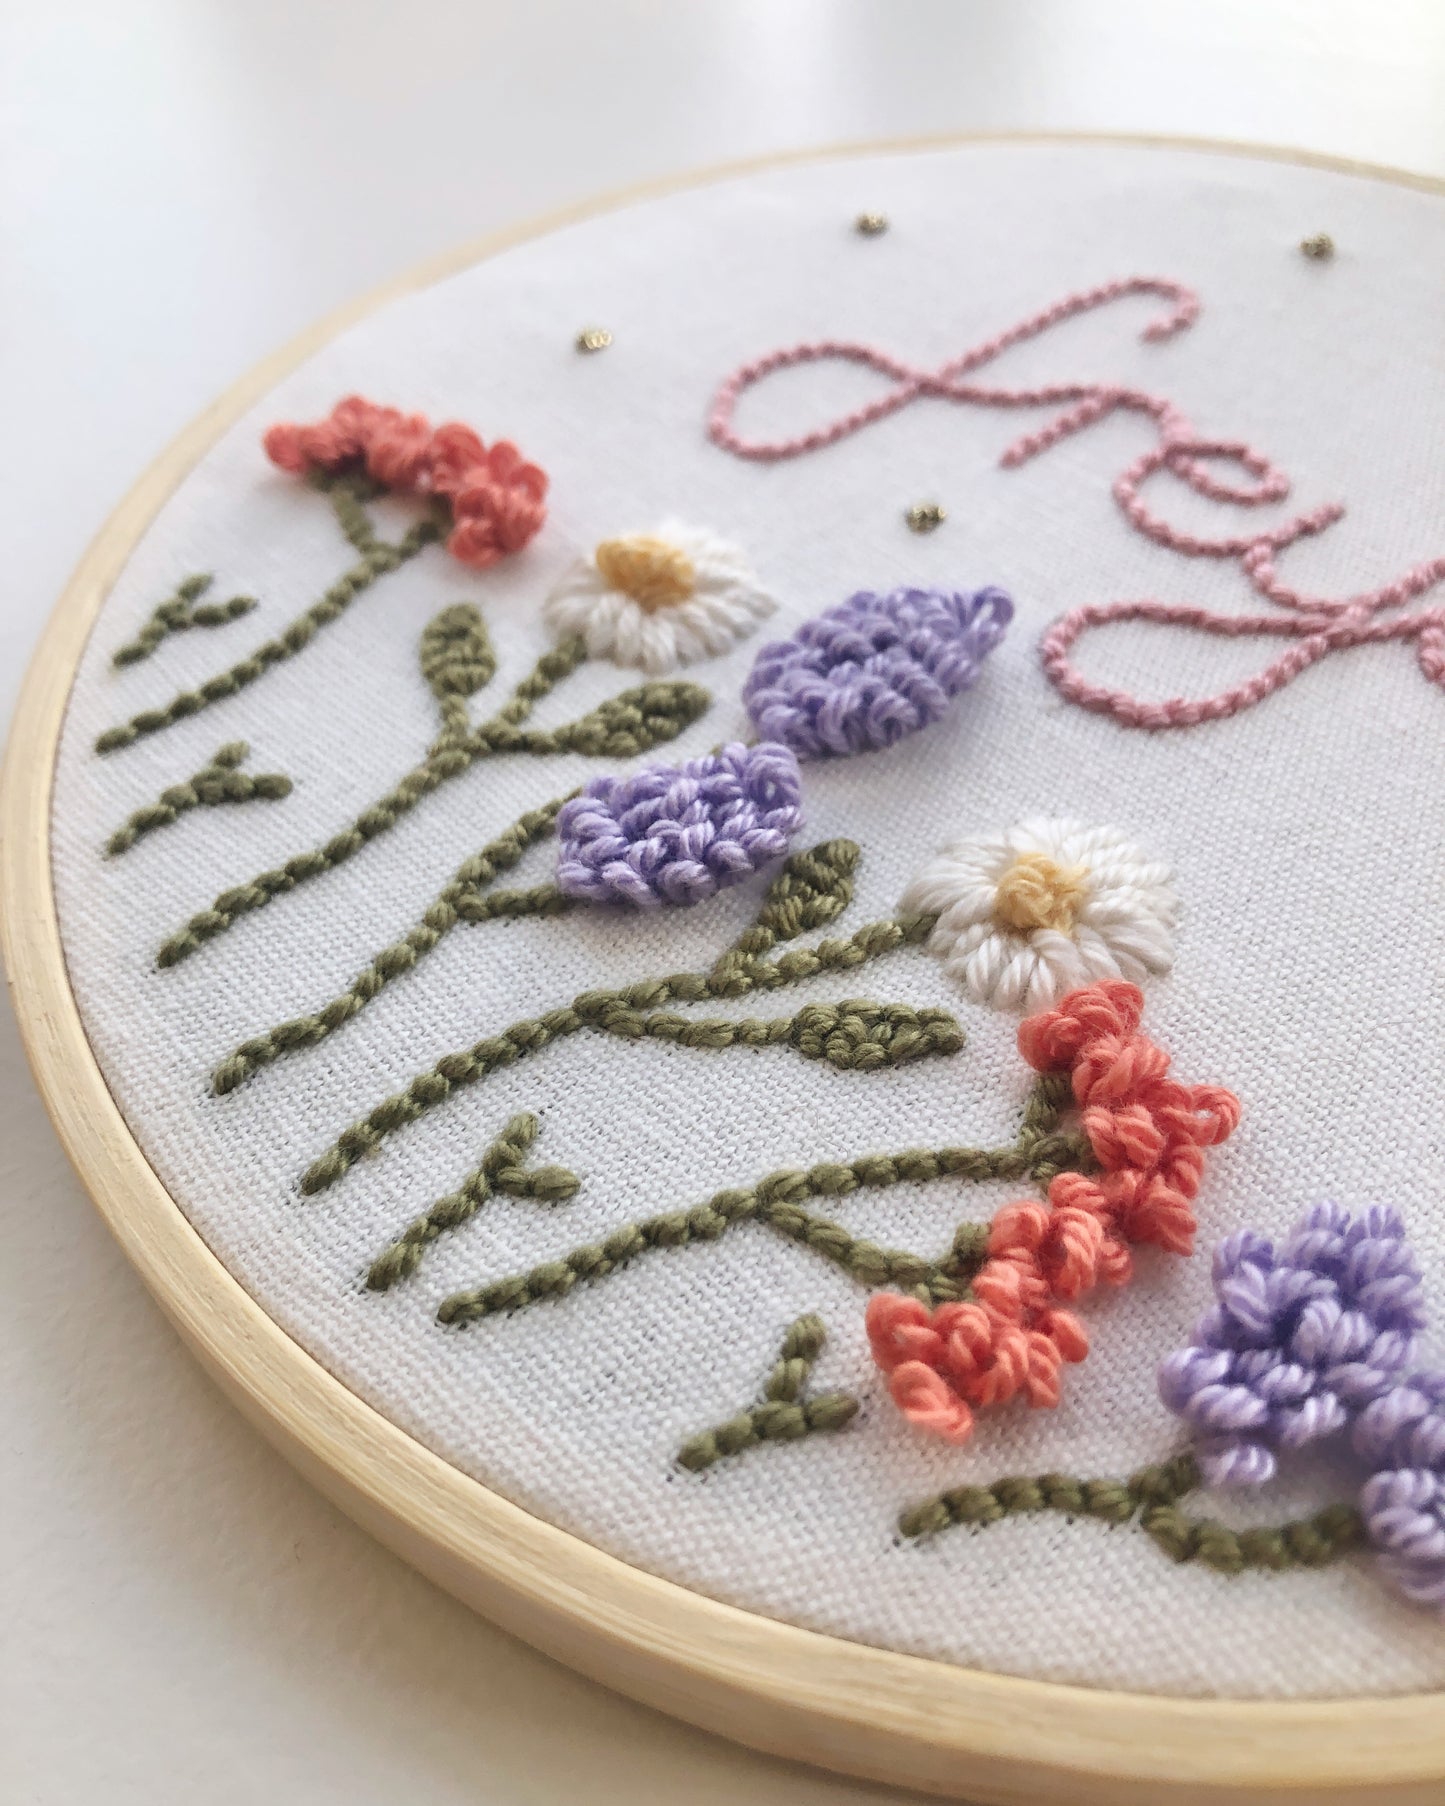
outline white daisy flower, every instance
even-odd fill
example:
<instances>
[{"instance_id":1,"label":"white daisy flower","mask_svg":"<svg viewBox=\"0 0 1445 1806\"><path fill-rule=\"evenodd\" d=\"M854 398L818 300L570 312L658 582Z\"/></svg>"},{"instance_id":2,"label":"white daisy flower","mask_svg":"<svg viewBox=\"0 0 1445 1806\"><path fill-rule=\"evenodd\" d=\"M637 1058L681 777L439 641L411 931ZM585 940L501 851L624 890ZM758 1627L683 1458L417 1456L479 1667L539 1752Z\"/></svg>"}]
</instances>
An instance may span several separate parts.
<instances>
[{"instance_id":1,"label":"white daisy flower","mask_svg":"<svg viewBox=\"0 0 1445 1806\"><path fill-rule=\"evenodd\" d=\"M777 607L774 599L759 587L742 551L709 532L668 521L653 531L605 540L568 572L543 602L543 616L557 637L583 636L589 654L656 674L722 653L747 635Z\"/></svg>"},{"instance_id":2,"label":"white daisy flower","mask_svg":"<svg viewBox=\"0 0 1445 1806\"><path fill-rule=\"evenodd\" d=\"M1170 969L1178 904L1168 867L1150 860L1114 829L1088 827L1076 822L1033 818L1001 834L962 839L941 850L915 877L900 900L900 913L937 915L926 949L943 961L945 970L976 1001L1027 1013L1050 1006L1073 989L1105 979L1122 978L1135 981Z\"/></svg>"}]
</instances>

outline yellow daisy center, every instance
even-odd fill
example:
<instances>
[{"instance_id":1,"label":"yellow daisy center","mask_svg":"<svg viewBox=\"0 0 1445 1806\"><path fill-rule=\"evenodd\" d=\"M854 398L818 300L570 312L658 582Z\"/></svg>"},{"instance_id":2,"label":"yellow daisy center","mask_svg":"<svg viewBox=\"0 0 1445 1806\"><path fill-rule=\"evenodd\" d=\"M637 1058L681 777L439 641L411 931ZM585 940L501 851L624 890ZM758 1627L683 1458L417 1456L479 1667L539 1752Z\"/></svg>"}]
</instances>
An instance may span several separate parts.
<instances>
[{"instance_id":1,"label":"yellow daisy center","mask_svg":"<svg viewBox=\"0 0 1445 1806\"><path fill-rule=\"evenodd\" d=\"M1069 933L1089 893L1088 874L1085 866L1063 866L1042 853L1025 853L1018 856L1003 874L997 886L993 913L997 923L1025 934L1042 928Z\"/></svg>"},{"instance_id":2,"label":"yellow daisy center","mask_svg":"<svg viewBox=\"0 0 1445 1806\"><path fill-rule=\"evenodd\" d=\"M624 592L648 613L679 604L693 596L696 580L695 568L683 549L651 535L632 535L603 541L594 552L595 565L610 589Z\"/></svg>"}]
</instances>

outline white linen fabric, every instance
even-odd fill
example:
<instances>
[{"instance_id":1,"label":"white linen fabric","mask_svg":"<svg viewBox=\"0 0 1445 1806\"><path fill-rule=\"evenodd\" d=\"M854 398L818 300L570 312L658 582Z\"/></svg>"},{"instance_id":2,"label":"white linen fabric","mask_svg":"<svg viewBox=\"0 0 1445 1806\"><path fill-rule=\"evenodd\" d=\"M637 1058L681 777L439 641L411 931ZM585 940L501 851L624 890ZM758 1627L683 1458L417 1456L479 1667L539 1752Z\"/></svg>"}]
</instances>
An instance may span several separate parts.
<instances>
[{"instance_id":1,"label":"white linen fabric","mask_svg":"<svg viewBox=\"0 0 1445 1806\"><path fill-rule=\"evenodd\" d=\"M415 646L439 606L473 598L486 615L502 668L474 708L489 713L546 643L538 604L573 559L601 538L674 513L744 546L780 612L732 653L683 673L713 690L714 708L660 757L692 755L747 729L737 695L758 644L862 587L1003 584L1019 618L949 718L890 751L806 768L807 842L847 834L865 850L845 930L891 911L911 876L943 842L1043 814L1111 826L1174 868L1182 904L1175 971L1148 984L1145 1023L1187 1081L1230 1085L1244 1101L1240 1132L1212 1156L1200 1199L1201 1249L1244 1225L1279 1232L1314 1199L1398 1204L1425 1262L1431 1310L1444 1323L1445 845L1439 830L1445 703L1400 643L1341 653L1234 720L1151 736L1065 704L1039 669L1040 631L1076 604L1137 596L1255 612L1236 565L1184 558L1129 529L1108 488L1153 429L1118 416L1012 471L998 453L1033 417L923 400L833 448L771 467L725 455L703 433L714 387L740 361L808 337L853 337L931 367L1070 291L1134 272L1178 277L1202 294L1199 324L1163 346L1137 339L1159 304L1129 300L1051 332L989 371L1000 381L1121 378L1172 396L1206 433L1251 439L1295 477L1298 506L1344 498L1347 520L1283 556L1288 579L1331 597L1379 583L1440 548L1445 386L1439 339L1445 203L1411 188L1232 156L1105 146L988 144L805 164L672 195L545 236L387 308L325 348L220 440L164 507L113 589L76 678L56 779L54 873L70 974L98 1059L148 1159L207 1243L276 1320L358 1394L455 1465L534 1512L639 1566L750 1610L872 1644L1012 1674L1161 1693L1261 1697L1379 1694L1445 1685L1445 1627L1393 1601L1361 1558L1314 1574L1233 1577L1168 1563L1141 1533L1047 1515L910 1545L894 1534L899 1509L948 1484L1047 1470L1116 1477L1178 1446L1153 1375L1209 1298L1208 1262L1142 1254L1133 1286L1085 1303L1094 1348L1053 1412L985 1412L970 1446L950 1450L904 1424L867 1358L862 1287L756 1224L713 1244L656 1254L566 1299L450 1332L433 1320L442 1297L777 1167L911 1146L1007 1140L1030 1078L1012 1045L1017 1018L967 1002L921 949L787 994L779 1009L852 994L955 1008L970 1038L960 1055L864 1076L770 1050L712 1052L580 1035L455 1096L311 1201L295 1181L338 1131L444 1053L595 986L706 964L751 918L760 882L690 910L464 925L344 1030L218 1100L207 1075L241 1038L323 1003L413 923L462 859L522 812L606 767L577 755L483 760L350 863L270 905L172 971L154 968L156 946L219 890L328 837L420 757L436 729ZM435 548L369 591L301 657L201 715L102 759L95 734L233 660L308 605L351 560L324 501L263 458L266 425L321 417L348 391L512 438L552 475L549 524L525 554L478 575ZM856 1426L687 1473L673 1463L683 1440L755 1399L786 1323L808 1309L830 1330L813 1385L862 1395ZM461 1178L517 1109L544 1117L534 1159L573 1167L583 1188L563 1206L498 1197L384 1297L363 1289L366 1265L403 1225ZM1279 647L1120 626L1081 649L1089 672L1152 696L1209 692L1264 663ZM100 849L124 817L238 737L296 784L286 801L195 811L109 862ZM938 1182L843 1199L833 1214L887 1245L942 1251L960 1216L986 1217L1010 1192ZM745 432L790 434L859 404L879 379L834 363L777 377L742 404ZM192 571L262 604L234 627L172 636L149 662L116 673L109 654ZM1311 1463L1249 1503L1204 1499L1234 1522L1278 1520L1335 1496L1350 1474ZM537 712L554 725L638 680L638 673L589 662ZM1159 509L1212 533L1225 513L1160 481ZM947 504L943 530L911 535L902 514L920 499ZM1340 248L1326 265L1301 258L1296 240L1327 228ZM605 354L579 358L573 336L594 321L615 334ZM861 207L889 215L884 237L853 234ZM523 883L546 876L551 842L519 869Z\"/></svg>"}]
</instances>

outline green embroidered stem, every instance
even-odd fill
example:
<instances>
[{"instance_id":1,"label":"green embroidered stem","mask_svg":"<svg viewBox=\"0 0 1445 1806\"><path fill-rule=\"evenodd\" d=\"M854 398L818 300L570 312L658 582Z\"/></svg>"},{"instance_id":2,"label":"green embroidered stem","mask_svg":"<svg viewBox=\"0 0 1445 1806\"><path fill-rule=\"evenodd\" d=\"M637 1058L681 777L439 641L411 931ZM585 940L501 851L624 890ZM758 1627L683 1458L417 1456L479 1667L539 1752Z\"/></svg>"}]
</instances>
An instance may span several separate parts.
<instances>
[{"instance_id":1,"label":"green embroidered stem","mask_svg":"<svg viewBox=\"0 0 1445 1806\"><path fill-rule=\"evenodd\" d=\"M787 1330L778 1358L766 1386L763 1402L722 1424L688 1439L676 1457L681 1466L698 1473L720 1460L771 1440L793 1441L819 1431L838 1431L852 1421L859 1407L856 1396L837 1392L804 1399L802 1393L827 1336L822 1319L813 1313L799 1318Z\"/></svg>"},{"instance_id":2,"label":"green embroidered stem","mask_svg":"<svg viewBox=\"0 0 1445 1806\"><path fill-rule=\"evenodd\" d=\"M478 758L504 753L550 754L569 750L625 759L674 738L708 709L711 696L697 686L680 682L652 683L622 693L576 721L547 732L520 730L513 724L582 660L584 649L581 640L572 640L544 654L501 712L490 721L464 735L445 731L426 758L393 788L320 848L292 857L281 867L260 873L248 883L223 892L158 950L157 965L171 967L229 928L239 916L264 907L277 897L349 860L439 786L459 776Z\"/></svg>"},{"instance_id":3,"label":"green embroidered stem","mask_svg":"<svg viewBox=\"0 0 1445 1806\"><path fill-rule=\"evenodd\" d=\"M419 921L401 940L379 952L346 990L315 1013L284 1022L242 1044L216 1068L212 1076L213 1092L222 1096L234 1090L252 1074L290 1050L316 1045L356 1016L392 980L412 970L461 919L474 922L499 917L558 914L571 905L550 883L529 890L487 891L496 876L516 865L528 848L552 830L566 796L524 813L503 834L466 860Z\"/></svg>"},{"instance_id":4,"label":"green embroidered stem","mask_svg":"<svg viewBox=\"0 0 1445 1806\"><path fill-rule=\"evenodd\" d=\"M440 1198L377 1257L368 1271L367 1287L380 1292L415 1273L427 1247L443 1233L456 1228L471 1218L494 1191L551 1203L568 1200L579 1190L580 1182L574 1173L557 1165L528 1170L523 1163L541 1128L537 1116L522 1112L511 1119L487 1151L479 1167L467 1176L457 1191Z\"/></svg>"},{"instance_id":5,"label":"green embroidered stem","mask_svg":"<svg viewBox=\"0 0 1445 1806\"><path fill-rule=\"evenodd\" d=\"M394 545L377 540L359 498L345 483L336 482L327 490L344 533L362 556L311 606L272 639L262 643L250 656L202 683L198 689L180 692L162 708L142 711L126 722L103 732L94 744L97 752L104 754L132 744L139 737L162 730L249 686L275 665L296 656L310 644L320 630L335 621L365 589L382 576L400 567L441 536L442 524L434 515L417 523Z\"/></svg>"},{"instance_id":6,"label":"green embroidered stem","mask_svg":"<svg viewBox=\"0 0 1445 1806\"><path fill-rule=\"evenodd\" d=\"M461 867L406 938L379 953L352 985L318 1012L283 1023L241 1044L211 1075L214 1094L226 1095L285 1052L315 1045L356 1016L394 978L410 971L457 922L563 913L576 905L551 883L515 891L486 889L496 876L519 861L524 851L554 826L557 813L575 791L526 814ZM679 1017L657 1017L646 1028L621 1016L609 1032L670 1038L690 1046L764 1045L791 1040L806 1057L825 1058L836 1066L879 1066L934 1052L953 1052L962 1042L955 1020L945 1012L888 1010L854 1001L836 1006L821 1006L775 1023L697 1022ZM851 874L860 855L856 843L837 839L792 856L768 890L756 921L713 966L714 995L737 995L736 974L757 954L837 917L852 898ZM456 673L450 654L458 636L442 631L443 615L431 625L434 674ZM471 672L486 668L473 642ZM916 1054L908 1051L909 1037L915 1038ZM474 610L445 611L460 617ZM451 623L465 630L472 622Z\"/></svg>"},{"instance_id":7,"label":"green embroidered stem","mask_svg":"<svg viewBox=\"0 0 1445 1806\"><path fill-rule=\"evenodd\" d=\"M437 1311L440 1323L464 1323L568 1294L579 1282L599 1281L647 1252L719 1239L738 1223L757 1221L827 1259L867 1287L890 1285L921 1291L931 1302L961 1298L987 1249L988 1225L960 1224L949 1252L940 1260L884 1248L802 1208L804 1198L845 1196L861 1189L881 1189L903 1182L953 1177L969 1182L1030 1178L1043 1185L1060 1171L1082 1166L1087 1158L1081 1139L1051 1133L1064 1097L1054 1074L1037 1084L1023 1131L1015 1142L999 1149L947 1148L865 1156L848 1163L822 1163L808 1170L780 1169L749 1188L725 1188L694 1209L671 1212L620 1227L599 1243L585 1245L529 1271L451 1295Z\"/></svg>"},{"instance_id":8,"label":"green embroidered stem","mask_svg":"<svg viewBox=\"0 0 1445 1806\"><path fill-rule=\"evenodd\" d=\"M1235 1530L1213 1519L1189 1517L1178 1508L1180 1500L1199 1486L1199 1476L1192 1454L1185 1453L1160 1466L1144 1468L1127 1480L1083 1480L1056 1474L999 1480L990 1485L953 1488L903 1512L898 1530L908 1539L934 1534L955 1524L984 1526L1011 1515L1050 1510L1120 1525L1138 1518L1140 1528L1167 1557L1178 1563L1196 1561L1221 1573L1319 1567L1348 1554L1365 1542L1359 1513L1350 1504L1333 1503L1310 1517L1277 1525Z\"/></svg>"},{"instance_id":9,"label":"green embroidered stem","mask_svg":"<svg viewBox=\"0 0 1445 1806\"><path fill-rule=\"evenodd\" d=\"M112 656L112 664L119 668L140 662L151 656L168 635L194 627L211 628L222 626L251 612L257 605L255 598L237 595L220 604L196 604L213 582L209 574L197 574L179 584L173 596L157 606L133 640L119 647Z\"/></svg>"},{"instance_id":10,"label":"green embroidered stem","mask_svg":"<svg viewBox=\"0 0 1445 1806\"><path fill-rule=\"evenodd\" d=\"M833 839L791 856L769 887L755 921L717 961L714 971L766 955L778 942L791 940L814 928L825 926L845 911L853 897L852 877L862 852L856 843L846 839Z\"/></svg>"},{"instance_id":11,"label":"green embroidered stem","mask_svg":"<svg viewBox=\"0 0 1445 1806\"><path fill-rule=\"evenodd\" d=\"M201 805L210 806L256 800L276 800L288 796L293 788L289 776L272 773L247 775L237 769L249 753L247 743L238 741L221 746L211 762L185 782L163 790L156 802L135 811L105 844L107 857L122 854L147 833L174 822L180 814Z\"/></svg>"},{"instance_id":12,"label":"green embroidered stem","mask_svg":"<svg viewBox=\"0 0 1445 1806\"><path fill-rule=\"evenodd\" d=\"M663 1038L684 1039L675 1025L688 1019L650 1016L672 1002L690 1003L777 989L828 971L849 971L894 949L925 939L934 919L921 917L869 923L846 940L825 940L814 947L793 949L774 961L744 958L706 973L688 973L644 980L616 990L581 992L570 1005L512 1024L508 1029L444 1057L349 1128L307 1170L300 1183L303 1193L313 1195L339 1180L358 1159L376 1149L387 1135L412 1122L459 1090L586 1027L636 1040L649 1033L648 1020L661 1020ZM953 1039L936 1011L916 1012L916 1023L838 1020L825 1028L819 1017L804 1011L799 1039L816 1037L824 1058L853 1051L855 1064L864 1069L889 1062L887 1040L897 1038L900 1058L941 1049ZM855 1051L874 1038L885 1048L883 1058ZM768 1025L747 1032L770 1038L779 1032ZM809 1006L810 1011L844 1008L837 1006ZM884 1015L883 1006L866 1006ZM710 1033L714 1025L696 1025Z\"/></svg>"}]
</instances>

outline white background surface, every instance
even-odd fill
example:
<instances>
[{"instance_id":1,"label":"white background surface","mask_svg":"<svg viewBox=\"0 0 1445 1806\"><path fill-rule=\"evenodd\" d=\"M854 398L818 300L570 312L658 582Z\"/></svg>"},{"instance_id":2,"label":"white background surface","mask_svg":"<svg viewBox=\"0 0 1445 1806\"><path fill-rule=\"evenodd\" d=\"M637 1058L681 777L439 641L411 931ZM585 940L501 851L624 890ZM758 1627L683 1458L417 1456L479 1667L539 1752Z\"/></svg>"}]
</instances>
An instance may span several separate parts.
<instances>
[{"instance_id":1,"label":"white background surface","mask_svg":"<svg viewBox=\"0 0 1445 1806\"><path fill-rule=\"evenodd\" d=\"M166 439L239 371L322 310L447 244L615 184L719 159L832 139L994 126L1168 130L1268 139L1445 172L1445 16L1432 4L1249 6L802 4L364 6L171 4L22 6L11 0L0 33L4 95L3 320L5 542L11 552L0 633L0 706L7 708L48 604L103 514ZM620 1798L813 1802L869 1797L873 1790L798 1774L667 1723L565 1674L474 1620L338 1519L233 1416L192 1367L95 1220L56 1149L8 1026L0 1053L4 1452L0 1477L8 1612L0 1659L0 1776L23 1802L71 1802L91 1790L108 1802L552 1801L580 1786Z\"/></svg>"}]
</instances>

